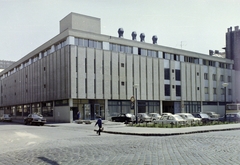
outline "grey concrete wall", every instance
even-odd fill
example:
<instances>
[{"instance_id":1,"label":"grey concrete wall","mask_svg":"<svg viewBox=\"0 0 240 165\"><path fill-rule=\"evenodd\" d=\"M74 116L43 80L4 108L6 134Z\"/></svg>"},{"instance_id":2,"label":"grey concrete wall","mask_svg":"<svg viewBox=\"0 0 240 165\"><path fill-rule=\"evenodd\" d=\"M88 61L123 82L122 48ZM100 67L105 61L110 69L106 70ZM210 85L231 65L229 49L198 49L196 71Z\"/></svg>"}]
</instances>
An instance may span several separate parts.
<instances>
[{"instance_id":1,"label":"grey concrete wall","mask_svg":"<svg viewBox=\"0 0 240 165\"><path fill-rule=\"evenodd\" d=\"M55 122L65 122L67 123L72 122L72 116L70 112L70 107L68 106L56 106L58 107L54 107L54 118Z\"/></svg>"}]
</instances>

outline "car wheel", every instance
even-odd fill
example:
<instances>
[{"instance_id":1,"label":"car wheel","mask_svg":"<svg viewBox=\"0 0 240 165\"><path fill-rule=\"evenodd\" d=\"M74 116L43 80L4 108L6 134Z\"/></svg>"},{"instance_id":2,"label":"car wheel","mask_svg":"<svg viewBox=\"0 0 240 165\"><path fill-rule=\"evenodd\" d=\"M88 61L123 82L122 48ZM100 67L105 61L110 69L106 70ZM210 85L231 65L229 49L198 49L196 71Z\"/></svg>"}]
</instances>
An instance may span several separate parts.
<instances>
[{"instance_id":1,"label":"car wheel","mask_svg":"<svg viewBox=\"0 0 240 165\"><path fill-rule=\"evenodd\" d=\"M24 121L24 124L27 125L29 123L26 121Z\"/></svg>"},{"instance_id":2,"label":"car wheel","mask_svg":"<svg viewBox=\"0 0 240 165\"><path fill-rule=\"evenodd\" d=\"M41 126L45 125L43 124L45 123L41 123Z\"/></svg>"},{"instance_id":3,"label":"car wheel","mask_svg":"<svg viewBox=\"0 0 240 165\"><path fill-rule=\"evenodd\" d=\"M143 120L141 118L139 122L142 123L143 123Z\"/></svg>"},{"instance_id":4,"label":"car wheel","mask_svg":"<svg viewBox=\"0 0 240 165\"><path fill-rule=\"evenodd\" d=\"M31 120L29 123L31 126L33 124Z\"/></svg>"}]
</instances>

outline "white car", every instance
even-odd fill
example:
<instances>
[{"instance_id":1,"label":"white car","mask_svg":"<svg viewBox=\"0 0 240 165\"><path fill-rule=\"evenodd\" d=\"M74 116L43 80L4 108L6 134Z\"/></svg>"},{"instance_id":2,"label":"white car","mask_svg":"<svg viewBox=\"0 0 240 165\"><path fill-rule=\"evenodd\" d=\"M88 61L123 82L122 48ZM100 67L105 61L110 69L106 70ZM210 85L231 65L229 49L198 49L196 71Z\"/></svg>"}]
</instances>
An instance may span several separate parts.
<instances>
[{"instance_id":1,"label":"white car","mask_svg":"<svg viewBox=\"0 0 240 165\"><path fill-rule=\"evenodd\" d=\"M163 114L162 112L162 116L165 115L174 115L171 113L164 112Z\"/></svg>"},{"instance_id":2,"label":"white car","mask_svg":"<svg viewBox=\"0 0 240 165\"><path fill-rule=\"evenodd\" d=\"M202 121L201 120L200 118L195 118L192 114L188 113L178 113L176 114L180 116L188 122L186 123L190 125L194 124L198 124Z\"/></svg>"},{"instance_id":3,"label":"white car","mask_svg":"<svg viewBox=\"0 0 240 165\"><path fill-rule=\"evenodd\" d=\"M7 121L11 122L12 120L11 115L9 114L3 114L0 118L1 121Z\"/></svg>"},{"instance_id":4,"label":"white car","mask_svg":"<svg viewBox=\"0 0 240 165\"><path fill-rule=\"evenodd\" d=\"M178 115L165 115L161 117L160 120L157 120L153 121L154 123L159 124L167 124L182 125L186 125L187 121Z\"/></svg>"},{"instance_id":5,"label":"white car","mask_svg":"<svg viewBox=\"0 0 240 165\"><path fill-rule=\"evenodd\" d=\"M158 113L149 113L149 115L152 119L152 121L157 120L159 120L161 117L162 116Z\"/></svg>"},{"instance_id":6,"label":"white car","mask_svg":"<svg viewBox=\"0 0 240 165\"><path fill-rule=\"evenodd\" d=\"M140 123L145 122L151 122L152 120L150 116L149 116L145 113L139 113L137 114L138 120Z\"/></svg>"}]
</instances>

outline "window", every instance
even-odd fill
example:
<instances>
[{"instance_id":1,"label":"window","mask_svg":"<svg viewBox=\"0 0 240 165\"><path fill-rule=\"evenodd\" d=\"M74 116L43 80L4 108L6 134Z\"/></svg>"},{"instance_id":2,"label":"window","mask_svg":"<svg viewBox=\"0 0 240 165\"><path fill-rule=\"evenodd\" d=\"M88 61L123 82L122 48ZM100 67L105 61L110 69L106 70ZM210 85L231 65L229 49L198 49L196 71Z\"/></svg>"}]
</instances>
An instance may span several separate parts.
<instances>
[{"instance_id":1,"label":"window","mask_svg":"<svg viewBox=\"0 0 240 165\"><path fill-rule=\"evenodd\" d=\"M204 73L204 79L207 80L208 80L208 73Z\"/></svg>"},{"instance_id":2,"label":"window","mask_svg":"<svg viewBox=\"0 0 240 165\"><path fill-rule=\"evenodd\" d=\"M180 70L175 70L175 78L177 81L181 81L181 74Z\"/></svg>"},{"instance_id":3,"label":"window","mask_svg":"<svg viewBox=\"0 0 240 165\"><path fill-rule=\"evenodd\" d=\"M124 86L124 82L121 82L121 85Z\"/></svg>"},{"instance_id":4,"label":"window","mask_svg":"<svg viewBox=\"0 0 240 165\"><path fill-rule=\"evenodd\" d=\"M221 95L224 95L225 93L225 88L221 88Z\"/></svg>"},{"instance_id":5,"label":"window","mask_svg":"<svg viewBox=\"0 0 240 165\"><path fill-rule=\"evenodd\" d=\"M216 74L213 74L212 76L212 80L215 81L216 81Z\"/></svg>"},{"instance_id":6,"label":"window","mask_svg":"<svg viewBox=\"0 0 240 165\"><path fill-rule=\"evenodd\" d=\"M205 87L204 91L205 89L205 94L208 94L208 87Z\"/></svg>"},{"instance_id":7,"label":"window","mask_svg":"<svg viewBox=\"0 0 240 165\"><path fill-rule=\"evenodd\" d=\"M217 92L216 88L213 88L213 94L217 94Z\"/></svg>"},{"instance_id":8,"label":"window","mask_svg":"<svg viewBox=\"0 0 240 165\"><path fill-rule=\"evenodd\" d=\"M180 85L176 85L176 96L181 96L181 86Z\"/></svg>"},{"instance_id":9,"label":"window","mask_svg":"<svg viewBox=\"0 0 240 165\"><path fill-rule=\"evenodd\" d=\"M165 96L170 96L170 85L166 84L165 85Z\"/></svg>"},{"instance_id":10,"label":"window","mask_svg":"<svg viewBox=\"0 0 240 165\"><path fill-rule=\"evenodd\" d=\"M228 82L232 82L231 76L228 76Z\"/></svg>"},{"instance_id":11,"label":"window","mask_svg":"<svg viewBox=\"0 0 240 165\"><path fill-rule=\"evenodd\" d=\"M124 63L121 63L121 67L124 67Z\"/></svg>"},{"instance_id":12,"label":"window","mask_svg":"<svg viewBox=\"0 0 240 165\"><path fill-rule=\"evenodd\" d=\"M165 68L164 71L164 79L166 80L170 80L170 69L169 68Z\"/></svg>"},{"instance_id":13,"label":"window","mask_svg":"<svg viewBox=\"0 0 240 165\"><path fill-rule=\"evenodd\" d=\"M224 81L224 76L222 74L220 77L221 82L222 81Z\"/></svg>"},{"instance_id":14,"label":"window","mask_svg":"<svg viewBox=\"0 0 240 165\"><path fill-rule=\"evenodd\" d=\"M232 95L232 90L230 89L228 89L228 95Z\"/></svg>"}]
</instances>

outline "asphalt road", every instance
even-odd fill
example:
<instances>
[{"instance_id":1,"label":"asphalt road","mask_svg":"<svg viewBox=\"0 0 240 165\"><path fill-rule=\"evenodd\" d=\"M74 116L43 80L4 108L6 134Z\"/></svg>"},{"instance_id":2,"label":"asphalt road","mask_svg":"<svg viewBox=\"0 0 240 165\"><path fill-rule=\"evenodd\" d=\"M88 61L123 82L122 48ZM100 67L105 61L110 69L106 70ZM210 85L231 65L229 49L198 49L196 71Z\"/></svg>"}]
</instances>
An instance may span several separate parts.
<instances>
[{"instance_id":1,"label":"asphalt road","mask_svg":"<svg viewBox=\"0 0 240 165\"><path fill-rule=\"evenodd\" d=\"M100 165L98 164L107 165L155 165L179 165L190 164L195 165L201 164L212 165L217 164L235 165L240 164L240 131L236 130L228 131L172 136L138 136L111 134L103 133L100 137L93 131L94 127L88 125L62 126L51 127L47 126L33 126L10 123L0 123L0 165L74 165Z\"/></svg>"}]
</instances>

